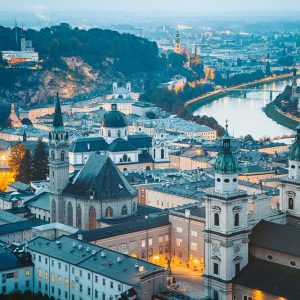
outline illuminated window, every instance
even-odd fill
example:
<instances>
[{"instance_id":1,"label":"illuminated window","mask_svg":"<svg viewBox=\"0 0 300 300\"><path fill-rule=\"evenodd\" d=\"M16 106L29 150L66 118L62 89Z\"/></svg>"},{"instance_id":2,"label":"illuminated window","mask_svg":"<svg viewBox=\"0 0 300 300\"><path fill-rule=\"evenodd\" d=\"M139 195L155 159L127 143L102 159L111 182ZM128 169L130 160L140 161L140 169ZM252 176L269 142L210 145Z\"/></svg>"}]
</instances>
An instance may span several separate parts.
<instances>
[{"instance_id":1,"label":"illuminated window","mask_svg":"<svg viewBox=\"0 0 300 300\"><path fill-rule=\"evenodd\" d=\"M30 271L31 270L27 269L25 271L25 276L30 276Z\"/></svg>"},{"instance_id":2,"label":"illuminated window","mask_svg":"<svg viewBox=\"0 0 300 300\"><path fill-rule=\"evenodd\" d=\"M48 271L45 271L45 279L48 279Z\"/></svg>"},{"instance_id":3,"label":"illuminated window","mask_svg":"<svg viewBox=\"0 0 300 300\"><path fill-rule=\"evenodd\" d=\"M183 229L182 231L182 227L178 227L177 225L176 230L177 232L182 233Z\"/></svg>"},{"instance_id":4,"label":"illuminated window","mask_svg":"<svg viewBox=\"0 0 300 300\"><path fill-rule=\"evenodd\" d=\"M72 289L75 289L75 283L72 279L71 285Z\"/></svg>"},{"instance_id":5,"label":"illuminated window","mask_svg":"<svg viewBox=\"0 0 300 300\"><path fill-rule=\"evenodd\" d=\"M42 271L40 267L38 270L38 277L42 277Z\"/></svg>"},{"instance_id":6,"label":"illuminated window","mask_svg":"<svg viewBox=\"0 0 300 300\"><path fill-rule=\"evenodd\" d=\"M52 272L51 277L51 281L54 282L55 280L55 276Z\"/></svg>"},{"instance_id":7,"label":"illuminated window","mask_svg":"<svg viewBox=\"0 0 300 300\"><path fill-rule=\"evenodd\" d=\"M182 239L176 238L176 245L180 247L182 246Z\"/></svg>"},{"instance_id":8,"label":"illuminated window","mask_svg":"<svg viewBox=\"0 0 300 300\"><path fill-rule=\"evenodd\" d=\"M165 242L168 242L169 240L169 235L167 233L165 236Z\"/></svg>"},{"instance_id":9,"label":"illuminated window","mask_svg":"<svg viewBox=\"0 0 300 300\"><path fill-rule=\"evenodd\" d=\"M61 277L59 275L57 280L58 284L59 286L61 283Z\"/></svg>"},{"instance_id":10,"label":"illuminated window","mask_svg":"<svg viewBox=\"0 0 300 300\"><path fill-rule=\"evenodd\" d=\"M68 287L68 280L69 279L65 278L65 286Z\"/></svg>"},{"instance_id":11,"label":"illuminated window","mask_svg":"<svg viewBox=\"0 0 300 300\"><path fill-rule=\"evenodd\" d=\"M191 230L191 236L196 237L197 237L197 231L195 231Z\"/></svg>"},{"instance_id":12,"label":"illuminated window","mask_svg":"<svg viewBox=\"0 0 300 300\"><path fill-rule=\"evenodd\" d=\"M197 243L193 242L191 242L191 251L195 251L196 253L197 249Z\"/></svg>"},{"instance_id":13,"label":"illuminated window","mask_svg":"<svg viewBox=\"0 0 300 300\"><path fill-rule=\"evenodd\" d=\"M153 242L153 240L154 239L150 238L148 240L148 245L151 246L152 246Z\"/></svg>"},{"instance_id":14,"label":"illuminated window","mask_svg":"<svg viewBox=\"0 0 300 300\"><path fill-rule=\"evenodd\" d=\"M163 243L164 239L163 236L159 236L159 243Z\"/></svg>"}]
</instances>

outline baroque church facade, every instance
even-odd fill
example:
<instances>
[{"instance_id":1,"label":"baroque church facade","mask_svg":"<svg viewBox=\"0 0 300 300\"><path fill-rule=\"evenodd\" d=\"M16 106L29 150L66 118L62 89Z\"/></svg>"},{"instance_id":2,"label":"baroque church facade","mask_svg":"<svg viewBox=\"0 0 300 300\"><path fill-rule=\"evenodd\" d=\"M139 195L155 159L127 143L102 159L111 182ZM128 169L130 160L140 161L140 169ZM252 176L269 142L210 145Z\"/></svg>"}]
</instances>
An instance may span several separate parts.
<instances>
[{"instance_id":1,"label":"baroque church facade","mask_svg":"<svg viewBox=\"0 0 300 300\"><path fill-rule=\"evenodd\" d=\"M69 179L69 147L68 134L64 127L59 98L57 96L52 132L49 133L49 174L51 218L51 222L58 222L76 227L85 230L93 230L100 226L101 220L127 217L136 213L137 207L137 192L127 181L120 171L114 164L110 158L97 152L93 154L84 166L73 178Z\"/></svg>"}]
</instances>

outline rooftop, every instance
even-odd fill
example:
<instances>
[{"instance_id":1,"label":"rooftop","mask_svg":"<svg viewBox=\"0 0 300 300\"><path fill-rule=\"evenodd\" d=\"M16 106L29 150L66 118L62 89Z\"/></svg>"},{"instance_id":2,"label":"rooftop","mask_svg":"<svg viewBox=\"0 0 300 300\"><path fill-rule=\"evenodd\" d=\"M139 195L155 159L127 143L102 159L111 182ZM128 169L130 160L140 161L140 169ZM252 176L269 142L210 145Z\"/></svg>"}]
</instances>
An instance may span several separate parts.
<instances>
[{"instance_id":1,"label":"rooftop","mask_svg":"<svg viewBox=\"0 0 300 300\"><path fill-rule=\"evenodd\" d=\"M164 272L164 268L148 262L143 261L133 257L119 253L109 249L100 247L68 236L63 236L54 241L39 237L29 242L28 246L31 251L43 254L85 269L129 285L138 285L141 280L148 275L158 272ZM140 270L139 266L143 267Z\"/></svg>"}]
</instances>

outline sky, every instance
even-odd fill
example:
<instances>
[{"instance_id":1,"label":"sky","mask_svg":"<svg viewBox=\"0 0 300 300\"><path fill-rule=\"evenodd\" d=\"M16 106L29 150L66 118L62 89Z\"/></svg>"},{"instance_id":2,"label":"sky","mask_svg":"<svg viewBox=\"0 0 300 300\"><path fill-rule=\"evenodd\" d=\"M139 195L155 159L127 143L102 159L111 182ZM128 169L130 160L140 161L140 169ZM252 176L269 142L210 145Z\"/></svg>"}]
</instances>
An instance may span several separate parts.
<instances>
[{"instance_id":1,"label":"sky","mask_svg":"<svg viewBox=\"0 0 300 300\"><path fill-rule=\"evenodd\" d=\"M300 13L300 0L214 0L0 0L0 11L31 11L37 13L44 13L48 11L99 11L136 12L140 11L147 12L161 11L178 12L200 12L204 13L237 12L262 12L299 11Z\"/></svg>"}]
</instances>

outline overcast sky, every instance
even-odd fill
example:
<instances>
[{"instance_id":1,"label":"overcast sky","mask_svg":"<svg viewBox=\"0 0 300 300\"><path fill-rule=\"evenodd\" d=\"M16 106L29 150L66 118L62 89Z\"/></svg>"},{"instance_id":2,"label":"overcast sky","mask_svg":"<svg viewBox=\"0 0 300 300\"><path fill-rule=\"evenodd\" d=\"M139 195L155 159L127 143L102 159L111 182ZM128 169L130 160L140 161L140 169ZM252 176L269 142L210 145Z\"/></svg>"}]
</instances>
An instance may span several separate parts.
<instances>
[{"instance_id":1,"label":"overcast sky","mask_svg":"<svg viewBox=\"0 0 300 300\"><path fill-rule=\"evenodd\" d=\"M272 12L275 11L300 11L300 0L215 0L0 0L0 11L6 10L15 11L48 11L119 11L133 12L140 11L150 11L191 12L209 12L211 13L243 11L247 12L268 11Z\"/></svg>"}]
</instances>

